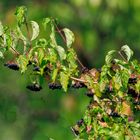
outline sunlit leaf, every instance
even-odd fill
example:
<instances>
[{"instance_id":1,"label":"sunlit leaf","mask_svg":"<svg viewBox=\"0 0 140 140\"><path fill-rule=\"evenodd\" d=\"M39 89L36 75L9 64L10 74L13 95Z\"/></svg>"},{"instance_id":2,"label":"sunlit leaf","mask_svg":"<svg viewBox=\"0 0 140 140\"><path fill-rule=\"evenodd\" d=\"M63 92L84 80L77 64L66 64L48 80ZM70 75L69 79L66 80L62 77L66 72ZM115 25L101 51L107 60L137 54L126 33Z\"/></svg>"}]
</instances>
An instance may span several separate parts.
<instances>
[{"instance_id":1,"label":"sunlit leaf","mask_svg":"<svg viewBox=\"0 0 140 140\"><path fill-rule=\"evenodd\" d=\"M55 25L51 24L51 31L50 38L51 40L50 45L54 48L58 47L57 46L57 44L55 36L55 31L54 26Z\"/></svg>"},{"instance_id":2,"label":"sunlit leaf","mask_svg":"<svg viewBox=\"0 0 140 140\"><path fill-rule=\"evenodd\" d=\"M129 61L132 56L133 56L133 51L128 47L130 46L125 45L121 47L121 51L125 53L127 61Z\"/></svg>"},{"instance_id":3,"label":"sunlit leaf","mask_svg":"<svg viewBox=\"0 0 140 140\"><path fill-rule=\"evenodd\" d=\"M66 58L66 53L63 47L59 46L57 46L56 49L59 55L61 60L67 59Z\"/></svg>"},{"instance_id":4,"label":"sunlit leaf","mask_svg":"<svg viewBox=\"0 0 140 140\"><path fill-rule=\"evenodd\" d=\"M51 20L50 18L44 18L43 21L43 25L45 29L46 29L46 28L48 24Z\"/></svg>"},{"instance_id":5,"label":"sunlit leaf","mask_svg":"<svg viewBox=\"0 0 140 140\"><path fill-rule=\"evenodd\" d=\"M0 58L4 58L3 54L0 50Z\"/></svg>"},{"instance_id":6,"label":"sunlit leaf","mask_svg":"<svg viewBox=\"0 0 140 140\"><path fill-rule=\"evenodd\" d=\"M77 73L76 70L78 66L77 65L76 60L77 56L75 51L73 50L75 49L70 48L68 54L67 55L67 59L66 59L68 63L70 70L70 71L75 72L75 75Z\"/></svg>"},{"instance_id":7,"label":"sunlit leaf","mask_svg":"<svg viewBox=\"0 0 140 140\"><path fill-rule=\"evenodd\" d=\"M8 33L3 35L4 41L3 45L5 46L6 50L9 50L10 47L13 46L13 39L9 33L10 32L6 32Z\"/></svg>"},{"instance_id":8,"label":"sunlit leaf","mask_svg":"<svg viewBox=\"0 0 140 140\"><path fill-rule=\"evenodd\" d=\"M65 92L67 91L68 84L69 80L69 74L64 72L60 72L60 82Z\"/></svg>"},{"instance_id":9,"label":"sunlit leaf","mask_svg":"<svg viewBox=\"0 0 140 140\"><path fill-rule=\"evenodd\" d=\"M105 58L105 61L107 65L109 65L113 59L113 57L116 52L116 50L112 50L108 52Z\"/></svg>"},{"instance_id":10,"label":"sunlit leaf","mask_svg":"<svg viewBox=\"0 0 140 140\"><path fill-rule=\"evenodd\" d=\"M58 74L58 69L57 68L53 70L52 76L52 80L54 83Z\"/></svg>"},{"instance_id":11,"label":"sunlit leaf","mask_svg":"<svg viewBox=\"0 0 140 140\"><path fill-rule=\"evenodd\" d=\"M3 26L0 20L0 36L4 33Z\"/></svg>"},{"instance_id":12,"label":"sunlit leaf","mask_svg":"<svg viewBox=\"0 0 140 140\"><path fill-rule=\"evenodd\" d=\"M17 26L17 34L18 38L24 41L25 43L27 40L25 36L24 36L20 28Z\"/></svg>"},{"instance_id":13,"label":"sunlit leaf","mask_svg":"<svg viewBox=\"0 0 140 140\"><path fill-rule=\"evenodd\" d=\"M52 48L50 48L48 49L49 53L49 58L48 58L51 63L56 63L57 59L57 55L56 51Z\"/></svg>"},{"instance_id":14,"label":"sunlit leaf","mask_svg":"<svg viewBox=\"0 0 140 140\"><path fill-rule=\"evenodd\" d=\"M40 64L41 64L41 63L43 59L45 54L44 55L44 51L43 48L38 48L37 51L38 55L36 56L38 56L38 60Z\"/></svg>"},{"instance_id":15,"label":"sunlit leaf","mask_svg":"<svg viewBox=\"0 0 140 140\"><path fill-rule=\"evenodd\" d=\"M31 21L32 31L33 31L31 39L31 41L37 38L39 34L39 26L37 22L33 21Z\"/></svg>"},{"instance_id":16,"label":"sunlit leaf","mask_svg":"<svg viewBox=\"0 0 140 140\"><path fill-rule=\"evenodd\" d=\"M66 38L66 43L68 48L70 48L75 39L73 32L67 28L64 28L63 30L65 34Z\"/></svg>"},{"instance_id":17,"label":"sunlit leaf","mask_svg":"<svg viewBox=\"0 0 140 140\"><path fill-rule=\"evenodd\" d=\"M21 26L23 24L25 24L26 20L27 8L24 6L19 6L21 7L17 7L15 14L17 19L18 25Z\"/></svg>"},{"instance_id":18,"label":"sunlit leaf","mask_svg":"<svg viewBox=\"0 0 140 140\"><path fill-rule=\"evenodd\" d=\"M21 54L17 60L19 66L21 70L21 73L24 73L27 69L28 61L26 57L22 55Z\"/></svg>"}]
</instances>

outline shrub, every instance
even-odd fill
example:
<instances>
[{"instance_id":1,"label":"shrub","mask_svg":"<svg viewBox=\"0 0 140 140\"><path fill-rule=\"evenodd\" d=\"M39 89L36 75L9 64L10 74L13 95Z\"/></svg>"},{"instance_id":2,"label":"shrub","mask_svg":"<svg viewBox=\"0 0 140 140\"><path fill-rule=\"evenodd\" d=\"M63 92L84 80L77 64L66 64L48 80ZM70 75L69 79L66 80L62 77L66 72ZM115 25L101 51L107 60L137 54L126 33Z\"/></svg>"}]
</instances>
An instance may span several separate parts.
<instances>
[{"instance_id":1,"label":"shrub","mask_svg":"<svg viewBox=\"0 0 140 140\"><path fill-rule=\"evenodd\" d=\"M5 60L5 54L13 54L13 60L10 60L4 64L8 68L21 72L21 74L29 73L31 81L31 84L27 85L28 90L39 91L43 88L41 84L46 78L50 89L63 89L66 93L69 88L86 88L87 92L86 95L91 98L90 104L88 106L82 119L78 121L76 125L71 128L76 136L76 139L86 139L90 140L97 139L105 140L112 139L120 140L127 139L140 139L140 118L139 120L140 102L139 98L140 90L140 65L137 60L131 59L133 52L127 45L122 46L120 50L112 50L108 52L105 59L105 63L99 71L95 68L89 69L83 66L72 47L74 40L74 35L72 31L67 28L59 28L57 19L51 18L44 18L41 26L35 21L27 21L27 11L26 7L22 6L17 8L15 13L17 20L17 26L13 28L3 25L0 21L0 57ZM47 35L42 37L39 33L42 26L47 33ZM58 42L58 37L62 38Z\"/></svg>"}]
</instances>

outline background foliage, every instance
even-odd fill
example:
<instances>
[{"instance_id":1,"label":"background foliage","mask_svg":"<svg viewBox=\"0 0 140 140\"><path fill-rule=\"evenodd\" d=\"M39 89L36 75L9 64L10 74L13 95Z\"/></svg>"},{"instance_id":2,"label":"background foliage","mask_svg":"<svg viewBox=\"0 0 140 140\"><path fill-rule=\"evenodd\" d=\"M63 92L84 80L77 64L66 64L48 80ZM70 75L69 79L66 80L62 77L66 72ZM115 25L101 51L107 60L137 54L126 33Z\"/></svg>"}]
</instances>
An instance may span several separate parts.
<instances>
[{"instance_id":1,"label":"background foliage","mask_svg":"<svg viewBox=\"0 0 140 140\"><path fill-rule=\"evenodd\" d=\"M140 20L139 16L140 10L140 1L129 0L121 1L115 0L111 1L107 0L59 0L29 0L31 1L23 0L14 0L10 1L6 0L1 0L0 5L0 19L5 23L11 26L14 26L15 16L13 16L16 6L25 4L28 8L30 18L39 22L43 18L49 16L54 17L59 19L61 26L67 27L74 31L76 38L75 45L74 45L79 57L86 66L90 67L100 67L103 65L106 52L113 49L117 49L124 44L128 44L134 51L139 60L140 45L140 36L139 32ZM0 135L0 139L3 140L17 140L22 139L45 140L49 137L57 140L62 140L66 138L70 140L73 139L73 135L70 129L70 125L75 123L75 121L81 118L89 99L84 95L84 91L70 91L67 95L57 91L53 91L49 90L47 85L43 85L45 87L38 95L25 89L25 85L29 82L23 77L19 77L20 73L15 73L5 69L1 64L0 71ZM45 32L41 34L47 34Z\"/></svg>"}]
</instances>

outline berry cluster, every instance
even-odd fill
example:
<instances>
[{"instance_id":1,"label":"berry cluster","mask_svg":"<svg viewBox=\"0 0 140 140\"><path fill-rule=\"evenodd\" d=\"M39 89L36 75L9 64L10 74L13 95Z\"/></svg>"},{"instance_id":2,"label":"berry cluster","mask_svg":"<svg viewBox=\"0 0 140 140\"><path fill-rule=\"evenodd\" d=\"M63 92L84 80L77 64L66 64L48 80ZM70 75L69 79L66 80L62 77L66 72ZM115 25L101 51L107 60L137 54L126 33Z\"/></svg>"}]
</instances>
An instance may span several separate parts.
<instances>
[{"instance_id":1,"label":"berry cluster","mask_svg":"<svg viewBox=\"0 0 140 140\"><path fill-rule=\"evenodd\" d=\"M83 83L79 82L75 82L74 85L73 83L71 87L74 88L76 88L77 89L86 87L87 86Z\"/></svg>"},{"instance_id":2,"label":"berry cluster","mask_svg":"<svg viewBox=\"0 0 140 140\"><path fill-rule=\"evenodd\" d=\"M112 112L108 115L110 116L115 117L120 117L120 115L116 112Z\"/></svg>"},{"instance_id":3,"label":"berry cluster","mask_svg":"<svg viewBox=\"0 0 140 140\"><path fill-rule=\"evenodd\" d=\"M137 78L136 77L134 78L129 78L128 83L131 84L136 84L137 82Z\"/></svg>"},{"instance_id":4,"label":"berry cluster","mask_svg":"<svg viewBox=\"0 0 140 140\"><path fill-rule=\"evenodd\" d=\"M36 65L33 69L33 71L38 71L39 73L40 69L38 66L37 67Z\"/></svg>"},{"instance_id":5,"label":"berry cluster","mask_svg":"<svg viewBox=\"0 0 140 140\"><path fill-rule=\"evenodd\" d=\"M39 91L43 88L39 85L40 84L35 83L31 84L25 87L28 89L32 91Z\"/></svg>"},{"instance_id":6,"label":"berry cluster","mask_svg":"<svg viewBox=\"0 0 140 140\"><path fill-rule=\"evenodd\" d=\"M138 97L138 94L133 88L129 87L127 94L130 95L135 98L136 97Z\"/></svg>"},{"instance_id":7,"label":"berry cluster","mask_svg":"<svg viewBox=\"0 0 140 140\"><path fill-rule=\"evenodd\" d=\"M19 70L19 66L17 64L13 63L7 63L3 65L7 67L10 69L15 70Z\"/></svg>"},{"instance_id":8,"label":"berry cluster","mask_svg":"<svg viewBox=\"0 0 140 140\"><path fill-rule=\"evenodd\" d=\"M57 89L61 89L63 87L59 84L55 83L49 83L48 85L50 89L54 90Z\"/></svg>"},{"instance_id":9,"label":"berry cluster","mask_svg":"<svg viewBox=\"0 0 140 140\"><path fill-rule=\"evenodd\" d=\"M93 92L90 91L86 93L86 97L87 96L91 98L93 98L93 94L94 96Z\"/></svg>"}]
</instances>

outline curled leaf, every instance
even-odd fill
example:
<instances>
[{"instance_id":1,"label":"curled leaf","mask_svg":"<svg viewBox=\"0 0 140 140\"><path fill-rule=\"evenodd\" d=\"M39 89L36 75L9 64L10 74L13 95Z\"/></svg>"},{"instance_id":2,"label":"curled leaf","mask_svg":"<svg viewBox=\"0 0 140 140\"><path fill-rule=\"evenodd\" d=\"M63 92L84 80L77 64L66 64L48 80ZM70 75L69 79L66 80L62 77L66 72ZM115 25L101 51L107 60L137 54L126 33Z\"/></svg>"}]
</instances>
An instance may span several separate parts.
<instances>
[{"instance_id":1,"label":"curled leaf","mask_svg":"<svg viewBox=\"0 0 140 140\"><path fill-rule=\"evenodd\" d=\"M129 47L128 45L125 45L121 47L121 51L125 53L127 61L129 61L132 56L133 56L133 52Z\"/></svg>"},{"instance_id":2,"label":"curled leaf","mask_svg":"<svg viewBox=\"0 0 140 140\"><path fill-rule=\"evenodd\" d=\"M25 56L22 55L21 54L17 60L19 66L21 70L21 73L24 73L27 69L28 61Z\"/></svg>"},{"instance_id":3,"label":"curled leaf","mask_svg":"<svg viewBox=\"0 0 140 140\"><path fill-rule=\"evenodd\" d=\"M31 41L32 41L38 37L39 33L39 26L37 22L33 21L31 21L31 24L33 32L32 34Z\"/></svg>"},{"instance_id":4,"label":"curled leaf","mask_svg":"<svg viewBox=\"0 0 140 140\"><path fill-rule=\"evenodd\" d=\"M66 58L66 53L63 47L59 46L57 46L56 49L59 55L61 60L67 59Z\"/></svg>"},{"instance_id":5,"label":"curled leaf","mask_svg":"<svg viewBox=\"0 0 140 140\"><path fill-rule=\"evenodd\" d=\"M68 48L70 48L75 39L73 32L67 28L64 28L63 30L65 34L66 38L66 43Z\"/></svg>"},{"instance_id":6,"label":"curled leaf","mask_svg":"<svg viewBox=\"0 0 140 140\"><path fill-rule=\"evenodd\" d=\"M107 65L111 65L110 64L113 59L113 56L116 52L116 50L112 50L108 52L105 58L105 61Z\"/></svg>"}]
</instances>

